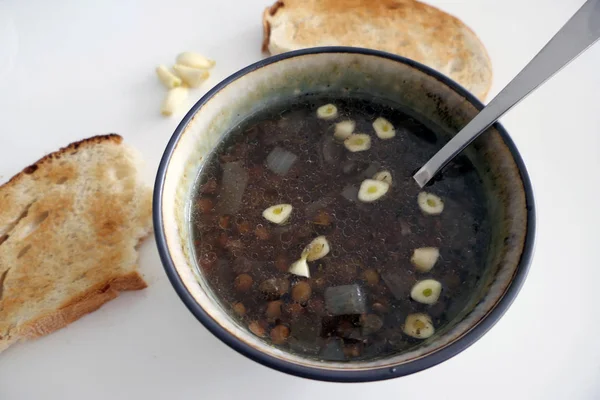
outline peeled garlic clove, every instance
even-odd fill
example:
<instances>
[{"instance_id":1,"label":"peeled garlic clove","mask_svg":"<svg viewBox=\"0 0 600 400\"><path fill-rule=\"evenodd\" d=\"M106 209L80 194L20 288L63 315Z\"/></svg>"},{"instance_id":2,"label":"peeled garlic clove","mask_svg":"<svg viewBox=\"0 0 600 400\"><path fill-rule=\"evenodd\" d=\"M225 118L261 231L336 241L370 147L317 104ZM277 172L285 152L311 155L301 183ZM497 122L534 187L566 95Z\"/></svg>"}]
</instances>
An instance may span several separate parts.
<instances>
[{"instance_id":1,"label":"peeled garlic clove","mask_svg":"<svg viewBox=\"0 0 600 400\"><path fill-rule=\"evenodd\" d=\"M395 129L391 123L383 117L379 117L372 124L377 136L381 139L390 139L394 137L396 133Z\"/></svg>"},{"instance_id":2,"label":"peeled garlic clove","mask_svg":"<svg viewBox=\"0 0 600 400\"><path fill-rule=\"evenodd\" d=\"M358 194L358 199L362 202L372 202L377 200L383 196L388 192L390 185L385 182L377 180L369 179L365 179L361 184Z\"/></svg>"},{"instance_id":3,"label":"peeled garlic clove","mask_svg":"<svg viewBox=\"0 0 600 400\"><path fill-rule=\"evenodd\" d=\"M365 134L352 134L344 140L344 145L348 150L352 152L356 152L368 150L371 146L371 139L369 135Z\"/></svg>"},{"instance_id":4,"label":"peeled garlic clove","mask_svg":"<svg viewBox=\"0 0 600 400\"><path fill-rule=\"evenodd\" d=\"M424 247L415 249L411 258L411 262L415 267L418 272L427 272L431 270L437 261L439 257L439 249L434 247Z\"/></svg>"},{"instance_id":5,"label":"peeled garlic clove","mask_svg":"<svg viewBox=\"0 0 600 400\"><path fill-rule=\"evenodd\" d=\"M330 247L328 242L325 236L319 236L313 240L303 251L303 255L306 255L308 261L314 261L322 258L326 256L330 251Z\"/></svg>"},{"instance_id":6,"label":"peeled garlic clove","mask_svg":"<svg viewBox=\"0 0 600 400\"><path fill-rule=\"evenodd\" d=\"M181 86L182 81L179 77L174 74L164 65L159 65L156 69L157 76L166 88L170 89Z\"/></svg>"},{"instance_id":7,"label":"peeled garlic clove","mask_svg":"<svg viewBox=\"0 0 600 400\"><path fill-rule=\"evenodd\" d=\"M338 111L336 106L332 104L327 104L322 106L317 109L317 114L318 118L329 120L330 119L335 119L338 115Z\"/></svg>"},{"instance_id":8,"label":"peeled garlic clove","mask_svg":"<svg viewBox=\"0 0 600 400\"><path fill-rule=\"evenodd\" d=\"M444 204L441 198L431 193L425 192L420 192L418 196L418 202L419 206L424 213L430 215L438 215L442 212L444 208Z\"/></svg>"},{"instance_id":9,"label":"peeled garlic clove","mask_svg":"<svg viewBox=\"0 0 600 400\"><path fill-rule=\"evenodd\" d=\"M183 52L176 57L176 63L182 65L198 69L207 69L211 68L215 65L215 61L201 55L197 53L191 52Z\"/></svg>"},{"instance_id":10,"label":"peeled garlic clove","mask_svg":"<svg viewBox=\"0 0 600 400\"><path fill-rule=\"evenodd\" d=\"M175 64L173 67L174 72L182 79L184 83L191 87L195 88L197 87L208 78L209 74L207 70L193 68L185 65L179 64Z\"/></svg>"},{"instance_id":11,"label":"peeled garlic clove","mask_svg":"<svg viewBox=\"0 0 600 400\"><path fill-rule=\"evenodd\" d=\"M375 180L376 180L384 182L391 186L392 184L392 176L390 172L386 170L378 172L373 176L374 181Z\"/></svg>"},{"instance_id":12,"label":"peeled garlic clove","mask_svg":"<svg viewBox=\"0 0 600 400\"><path fill-rule=\"evenodd\" d=\"M290 273L299 276L301 276L309 278L310 276L309 266L308 266L306 257L303 256L298 260L291 265L288 271Z\"/></svg>"},{"instance_id":13,"label":"peeled garlic clove","mask_svg":"<svg viewBox=\"0 0 600 400\"><path fill-rule=\"evenodd\" d=\"M406 319L404 324L403 331L406 335L419 339L425 339L431 336L435 333L431 317L429 315L422 313L416 313L414 314L409 314Z\"/></svg>"},{"instance_id":14,"label":"peeled garlic clove","mask_svg":"<svg viewBox=\"0 0 600 400\"><path fill-rule=\"evenodd\" d=\"M355 126L355 122L352 120L348 120L337 123L335 126L334 138L340 141L344 141L346 139L354 132Z\"/></svg>"},{"instance_id":15,"label":"peeled garlic clove","mask_svg":"<svg viewBox=\"0 0 600 400\"><path fill-rule=\"evenodd\" d=\"M263 211L263 217L269 221L276 224L284 224L289 218L293 209L292 204L279 204L270 207Z\"/></svg>"},{"instance_id":16,"label":"peeled garlic clove","mask_svg":"<svg viewBox=\"0 0 600 400\"><path fill-rule=\"evenodd\" d=\"M177 112L180 108L184 105L188 95L188 89L183 87L176 87L168 91L164 99L163 103L161 107L161 114L165 116L170 116Z\"/></svg>"},{"instance_id":17,"label":"peeled garlic clove","mask_svg":"<svg viewBox=\"0 0 600 400\"><path fill-rule=\"evenodd\" d=\"M433 279L426 279L416 283L411 290L411 298L419 303L426 304L430 305L436 303L440 296L442 289L441 283Z\"/></svg>"}]
</instances>

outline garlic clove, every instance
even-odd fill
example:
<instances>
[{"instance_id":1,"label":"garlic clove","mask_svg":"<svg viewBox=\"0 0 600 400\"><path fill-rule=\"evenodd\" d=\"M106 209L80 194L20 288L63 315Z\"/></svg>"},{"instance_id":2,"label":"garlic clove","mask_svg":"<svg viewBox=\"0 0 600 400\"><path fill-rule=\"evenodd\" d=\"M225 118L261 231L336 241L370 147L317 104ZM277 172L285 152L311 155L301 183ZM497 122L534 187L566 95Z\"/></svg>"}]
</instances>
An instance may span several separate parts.
<instances>
[{"instance_id":1,"label":"garlic clove","mask_svg":"<svg viewBox=\"0 0 600 400\"><path fill-rule=\"evenodd\" d=\"M407 335L419 339L424 339L428 338L433 335L435 331L431 317L429 315L422 313L416 313L414 314L410 314L406 317L404 326L402 331Z\"/></svg>"},{"instance_id":2,"label":"garlic clove","mask_svg":"<svg viewBox=\"0 0 600 400\"><path fill-rule=\"evenodd\" d=\"M179 77L174 74L164 65L161 65L156 68L156 72L158 77L165 87L171 89L182 85L182 81Z\"/></svg>"},{"instance_id":3,"label":"garlic clove","mask_svg":"<svg viewBox=\"0 0 600 400\"><path fill-rule=\"evenodd\" d=\"M293 209L292 204L279 204L270 207L264 210L262 214L264 218L273 223L281 225L285 223L289 218Z\"/></svg>"},{"instance_id":4,"label":"garlic clove","mask_svg":"<svg viewBox=\"0 0 600 400\"><path fill-rule=\"evenodd\" d=\"M288 271L290 273L298 276L302 276L308 278L310 277L310 272L309 267L307 263L307 258L303 255L299 260L295 261L290 267Z\"/></svg>"},{"instance_id":5,"label":"garlic clove","mask_svg":"<svg viewBox=\"0 0 600 400\"><path fill-rule=\"evenodd\" d=\"M392 176L389 170L382 170L384 171L377 172L373 177L374 180L376 180L384 182L391 186L392 184Z\"/></svg>"},{"instance_id":6,"label":"garlic clove","mask_svg":"<svg viewBox=\"0 0 600 400\"><path fill-rule=\"evenodd\" d=\"M377 180L369 179L365 179L361 184L358 194L358 199L362 202L373 202L377 200L383 196L388 192L390 185L385 182Z\"/></svg>"},{"instance_id":7,"label":"garlic clove","mask_svg":"<svg viewBox=\"0 0 600 400\"><path fill-rule=\"evenodd\" d=\"M352 120L347 120L338 123L335 125L334 138L340 141L343 141L349 137L354 131L356 123Z\"/></svg>"},{"instance_id":8,"label":"garlic clove","mask_svg":"<svg viewBox=\"0 0 600 400\"><path fill-rule=\"evenodd\" d=\"M371 139L369 135L365 134L352 134L344 140L344 145L349 151L354 152L364 151L370 149L371 145Z\"/></svg>"},{"instance_id":9,"label":"garlic clove","mask_svg":"<svg viewBox=\"0 0 600 400\"><path fill-rule=\"evenodd\" d=\"M320 259L324 257L329 253L330 249L330 245L325 236L318 236L305 248L303 252L303 257L305 254L308 261L314 261Z\"/></svg>"},{"instance_id":10,"label":"garlic clove","mask_svg":"<svg viewBox=\"0 0 600 400\"><path fill-rule=\"evenodd\" d=\"M444 204L441 198L431 193L425 192L420 192L417 200L419 206L424 213L430 215L440 215L444 208Z\"/></svg>"},{"instance_id":11,"label":"garlic clove","mask_svg":"<svg viewBox=\"0 0 600 400\"><path fill-rule=\"evenodd\" d=\"M188 89L184 87L176 87L169 90L166 95L163 101L161 108L161 114L165 116L170 116L177 112L185 104L188 94Z\"/></svg>"},{"instance_id":12,"label":"garlic clove","mask_svg":"<svg viewBox=\"0 0 600 400\"><path fill-rule=\"evenodd\" d=\"M200 54L192 52L183 52L176 57L176 63L182 65L197 69L207 69L212 68L216 64L214 60L208 58Z\"/></svg>"},{"instance_id":13,"label":"garlic clove","mask_svg":"<svg viewBox=\"0 0 600 400\"><path fill-rule=\"evenodd\" d=\"M428 279L419 281L415 284L411 290L411 298L419 303L431 305L436 303L440 296L442 290L442 286L440 282L436 280L432 279Z\"/></svg>"},{"instance_id":14,"label":"garlic clove","mask_svg":"<svg viewBox=\"0 0 600 400\"><path fill-rule=\"evenodd\" d=\"M382 117L378 117L372 124L377 136L381 139L385 140L393 138L395 136L396 132L394 127L389 121Z\"/></svg>"},{"instance_id":15,"label":"garlic clove","mask_svg":"<svg viewBox=\"0 0 600 400\"><path fill-rule=\"evenodd\" d=\"M193 68L185 65L179 64L175 64L173 67L174 72L182 79L184 83L193 88L199 87L201 83L205 81L209 77L209 72L205 70Z\"/></svg>"},{"instance_id":16,"label":"garlic clove","mask_svg":"<svg viewBox=\"0 0 600 400\"><path fill-rule=\"evenodd\" d=\"M331 119L335 119L338 115L338 111L336 106L332 104L327 104L322 106L317 109L317 114L318 118L329 120Z\"/></svg>"},{"instance_id":17,"label":"garlic clove","mask_svg":"<svg viewBox=\"0 0 600 400\"><path fill-rule=\"evenodd\" d=\"M437 261L439 257L439 249L434 247L424 247L422 248L418 248L414 250L410 261L415 267L417 271L422 273L429 272L433 267Z\"/></svg>"}]
</instances>

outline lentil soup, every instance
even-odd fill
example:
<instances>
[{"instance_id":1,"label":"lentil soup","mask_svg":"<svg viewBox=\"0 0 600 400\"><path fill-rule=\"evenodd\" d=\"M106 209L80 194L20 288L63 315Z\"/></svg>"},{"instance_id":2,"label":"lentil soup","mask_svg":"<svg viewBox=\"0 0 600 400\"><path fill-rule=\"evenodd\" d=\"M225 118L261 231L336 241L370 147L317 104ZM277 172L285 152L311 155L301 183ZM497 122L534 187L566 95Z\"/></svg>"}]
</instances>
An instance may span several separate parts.
<instances>
[{"instance_id":1,"label":"lentil soup","mask_svg":"<svg viewBox=\"0 0 600 400\"><path fill-rule=\"evenodd\" d=\"M199 174L192 203L191 222L197 262L217 299L243 326L272 345L303 356L330 361L371 360L412 349L444 327L463 310L483 271L490 234L481 180L467 158L460 158L444 169L443 176L421 192L411 176L447 139L437 136L430 123L410 115L397 106L363 98L302 96L292 102L263 110L232 129L210 155Z\"/></svg>"}]
</instances>

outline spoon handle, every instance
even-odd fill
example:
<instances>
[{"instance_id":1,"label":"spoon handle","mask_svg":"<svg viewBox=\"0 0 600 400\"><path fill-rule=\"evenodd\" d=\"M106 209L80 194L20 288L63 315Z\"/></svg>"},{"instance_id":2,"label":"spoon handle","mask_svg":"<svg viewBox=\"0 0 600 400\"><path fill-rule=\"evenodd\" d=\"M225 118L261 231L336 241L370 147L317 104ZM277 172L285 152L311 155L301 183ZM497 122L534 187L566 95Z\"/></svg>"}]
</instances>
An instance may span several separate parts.
<instances>
[{"instance_id":1,"label":"spoon handle","mask_svg":"<svg viewBox=\"0 0 600 400\"><path fill-rule=\"evenodd\" d=\"M485 130L510 109L579 55L600 38L600 0L588 0L583 5L541 50L509 84L457 134L424 165L413 177L422 189L432 177Z\"/></svg>"}]
</instances>

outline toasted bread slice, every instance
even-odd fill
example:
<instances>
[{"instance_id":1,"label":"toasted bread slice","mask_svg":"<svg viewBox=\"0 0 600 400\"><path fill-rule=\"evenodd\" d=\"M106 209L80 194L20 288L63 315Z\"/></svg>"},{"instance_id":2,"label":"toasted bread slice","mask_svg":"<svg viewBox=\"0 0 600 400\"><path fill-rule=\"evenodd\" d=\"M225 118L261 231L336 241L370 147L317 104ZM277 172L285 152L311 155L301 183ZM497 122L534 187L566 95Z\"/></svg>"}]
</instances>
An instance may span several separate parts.
<instances>
[{"instance_id":1,"label":"toasted bread slice","mask_svg":"<svg viewBox=\"0 0 600 400\"><path fill-rule=\"evenodd\" d=\"M412 0L280 0L263 12L264 41L263 50L275 54L308 47L329 46L347 46L371 48L401 55L424 64L452 78L478 97L484 101L492 82L492 72L491 63L485 48L474 32L458 19L431 6Z\"/></svg>"},{"instance_id":2,"label":"toasted bread slice","mask_svg":"<svg viewBox=\"0 0 600 400\"><path fill-rule=\"evenodd\" d=\"M0 352L16 341L38 337L56 331L118 296L119 291L144 289L146 284L137 270L137 244L151 232L151 189L138 181L137 155L124 145L120 136L112 135L94 137L70 145L41 159L18 174L0 188Z\"/></svg>"}]
</instances>

